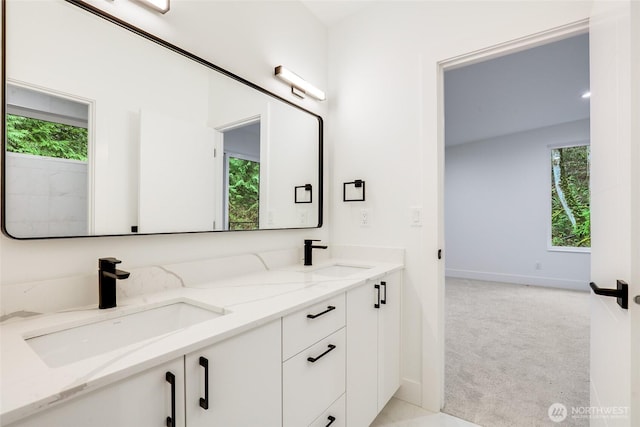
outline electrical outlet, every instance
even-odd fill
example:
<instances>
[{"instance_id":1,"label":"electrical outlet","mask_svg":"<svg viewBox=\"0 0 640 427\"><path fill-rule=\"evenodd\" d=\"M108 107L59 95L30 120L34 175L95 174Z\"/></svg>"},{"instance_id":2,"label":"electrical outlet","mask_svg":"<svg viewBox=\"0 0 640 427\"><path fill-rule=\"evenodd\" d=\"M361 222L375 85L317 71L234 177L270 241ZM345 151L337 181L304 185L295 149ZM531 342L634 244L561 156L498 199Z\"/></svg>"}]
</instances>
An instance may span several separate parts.
<instances>
[{"instance_id":1,"label":"electrical outlet","mask_svg":"<svg viewBox=\"0 0 640 427\"><path fill-rule=\"evenodd\" d=\"M302 209L298 210L298 221L299 225L307 225L308 219L308 211L305 209Z\"/></svg>"},{"instance_id":2,"label":"electrical outlet","mask_svg":"<svg viewBox=\"0 0 640 427\"><path fill-rule=\"evenodd\" d=\"M542 270L542 263L540 261L536 261L535 264L535 269L538 270Z\"/></svg>"},{"instance_id":3,"label":"electrical outlet","mask_svg":"<svg viewBox=\"0 0 640 427\"><path fill-rule=\"evenodd\" d=\"M421 227L422 225L422 208L418 207L411 207L410 210L410 226L415 227Z\"/></svg>"},{"instance_id":4,"label":"electrical outlet","mask_svg":"<svg viewBox=\"0 0 640 427\"><path fill-rule=\"evenodd\" d=\"M369 226L370 224L370 214L369 209L361 209L360 214L360 225L363 226Z\"/></svg>"}]
</instances>

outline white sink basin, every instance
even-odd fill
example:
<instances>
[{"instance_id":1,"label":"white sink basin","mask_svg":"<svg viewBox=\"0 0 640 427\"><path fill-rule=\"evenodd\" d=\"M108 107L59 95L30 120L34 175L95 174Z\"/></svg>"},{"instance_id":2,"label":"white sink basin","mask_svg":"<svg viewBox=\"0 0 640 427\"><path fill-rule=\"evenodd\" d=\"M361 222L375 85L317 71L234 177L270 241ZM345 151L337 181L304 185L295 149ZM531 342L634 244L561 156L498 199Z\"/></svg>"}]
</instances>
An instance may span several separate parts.
<instances>
[{"instance_id":1,"label":"white sink basin","mask_svg":"<svg viewBox=\"0 0 640 427\"><path fill-rule=\"evenodd\" d=\"M176 302L169 304L95 322L27 338L26 341L47 365L51 367L58 367L117 349L132 344L182 329L223 315L223 309L207 309L185 302Z\"/></svg>"},{"instance_id":2,"label":"white sink basin","mask_svg":"<svg viewBox=\"0 0 640 427\"><path fill-rule=\"evenodd\" d=\"M357 266L336 264L331 266L323 267L313 271L313 273L325 276L334 277L346 277L363 271L372 268L367 266Z\"/></svg>"}]
</instances>

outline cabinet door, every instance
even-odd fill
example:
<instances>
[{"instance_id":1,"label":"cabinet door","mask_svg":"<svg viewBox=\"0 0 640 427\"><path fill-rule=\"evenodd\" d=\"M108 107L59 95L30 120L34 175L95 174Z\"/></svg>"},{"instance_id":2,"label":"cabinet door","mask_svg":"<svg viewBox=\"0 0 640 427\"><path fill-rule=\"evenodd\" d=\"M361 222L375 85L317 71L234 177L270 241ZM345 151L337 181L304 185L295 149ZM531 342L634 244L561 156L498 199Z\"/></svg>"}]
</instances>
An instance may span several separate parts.
<instances>
[{"instance_id":1,"label":"cabinet door","mask_svg":"<svg viewBox=\"0 0 640 427\"><path fill-rule=\"evenodd\" d=\"M378 358L378 315L379 309L373 306L378 303L378 290L371 281L347 292L347 372L346 395L347 425L357 427L370 425L378 413L377 402L378 372L377 368Z\"/></svg>"},{"instance_id":2,"label":"cabinet door","mask_svg":"<svg viewBox=\"0 0 640 427\"><path fill-rule=\"evenodd\" d=\"M338 331L306 349L283 364L283 427L299 427L308 426L340 397L345 391L345 344L346 340L344 327Z\"/></svg>"},{"instance_id":3,"label":"cabinet door","mask_svg":"<svg viewBox=\"0 0 640 427\"><path fill-rule=\"evenodd\" d=\"M382 301L378 315L378 410L380 412L400 386L400 326L401 318L400 314L401 302L401 284L402 277L400 272L394 272L380 281L382 296Z\"/></svg>"},{"instance_id":4,"label":"cabinet door","mask_svg":"<svg viewBox=\"0 0 640 427\"><path fill-rule=\"evenodd\" d=\"M185 357L187 422L189 427L221 426L230 427L245 427L249 426L278 427L282 426L281 374L282 370L281 355L281 322L278 320L271 323L244 333L202 350L190 354ZM205 389L205 373L208 369L208 396ZM200 404L204 397L208 397L208 405ZM207 369L201 365L201 358L206 359ZM207 410L201 406L208 406Z\"/></svg>"},{"instance_id":5,"label":"cabinet door","mask_svg":"<svg viewBox=\"0 0 640 427\"><path fill-rule=\"evenodd\" d=\"M131 426L142 427L162 427L167 425L167 417L171 416L171 386L166 379L167 371L175 376L175 427L185 427L184 406L184 359L181 357L176 360L133 376L127 379L75 398L71 401L41 412L10 425L10 427L44 427L54 426L97 427Z\"/></svg>"}]
</instances>

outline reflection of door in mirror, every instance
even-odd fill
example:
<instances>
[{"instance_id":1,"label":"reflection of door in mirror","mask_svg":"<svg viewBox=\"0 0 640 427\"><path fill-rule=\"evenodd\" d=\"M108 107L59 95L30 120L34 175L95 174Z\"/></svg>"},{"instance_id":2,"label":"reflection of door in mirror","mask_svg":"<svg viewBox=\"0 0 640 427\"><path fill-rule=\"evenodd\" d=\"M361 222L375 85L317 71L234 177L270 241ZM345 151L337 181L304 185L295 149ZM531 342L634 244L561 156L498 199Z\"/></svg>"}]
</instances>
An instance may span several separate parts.
<instances>
[{"instance_id":1,"label":"reflection of door in mirror","mask_svg":"<svg viewBox=\"0 0 640 427\"><path fill-rule=\"evenodd\" d=\"M144 233L198 231L212 231L217 229L216 210L217 201L213 189L216 185L216 153L215 148L216 132L204 124L193 121L185 120L147 108L140 111L140 143L138 189L138 231Z\"/></svg>"},{"instance_id":2,"label":"reflection of door in mirror","mask_svg":"<svg viewBox=\"0 0 640 427\"><path fill-rule=\"evenodd\" d=\"M223 132L224 161L224 199L225 230L252 230L259 229L260 223L259 213L260 209L260 121L256 120L227 130Z\"/></svg>"},{"instance_id":3,"label":"reflection of door in mirror","mask_svg":"<svg viewBox=\"0 0 640 427\"><path fill-rule=\"evenodd\" d=\"M51 236L73 236L90 234L89 205L90 150L89 103L15 83L7 83L6 128L6 229L13 237L24 238Z\"/></svg>"}]
</instances>

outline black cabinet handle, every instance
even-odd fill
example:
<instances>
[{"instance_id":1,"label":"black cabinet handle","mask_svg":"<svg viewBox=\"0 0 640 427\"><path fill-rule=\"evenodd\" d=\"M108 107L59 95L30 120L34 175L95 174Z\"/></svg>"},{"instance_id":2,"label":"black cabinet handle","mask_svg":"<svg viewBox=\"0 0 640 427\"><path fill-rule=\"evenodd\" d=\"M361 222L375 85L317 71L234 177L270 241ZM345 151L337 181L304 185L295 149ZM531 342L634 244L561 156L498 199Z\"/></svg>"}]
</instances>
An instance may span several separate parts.
<instances>
[{"instance_id":1,"label":"black cabinet handle","mask_svg":"<svg viewBox=\"0 0 640 427\"><path fill-rule=\"evenodd\" d=\"M376 288L377 298L377 303L374 303L374 308L379 309L381 300L380 299L380 285L376 284L374 286L375 290Z\"/></svg>"},{"instance_id":2,"label":"black cabinet handle","mask_svg":"<svg viewBox=\"0 0 640 427\"><path fill-rule=\"evenodd\" d=\"M332 416L328 416L329 423L324 427L329 427L331 425L335 422L336 418Z\"/></svg>"},{"instance_id":3,"label":"black cabinet handle","mask_svg":"<svg viewBox=\"0 0 640 427\"><path fill-rule=\"evenodd\" d=\"M166 427L174 427L174 421L176 417L175 410L175 375L170 372L166 372L166 381L170 383L171 387L171 416L166 417Z\"/></svg>"},{"instance_id":4,"label":"black cabinet handle","mask_svg":"<svg viewBox=\"0 0 640 427\"><path fill-rule=\"evenodd\" d=\"M620 307L624 309L628 309L628 285L625 281L621 280L617 280L617 289L603 289L598 287L594 282L590 282L590 286L593 290L595 294L604 296L608 296L617 298L617 302Z\"/></svg>"},{"instance_id":5,"label":"black cabinet handle","mask_svg":"<svg viewBox=\"0 0 640 427\"><path fill-rule=\"evenodd\" d=\"M381 281L381 285L384 289L384 295L380 302L382 304L386 304L387 294L387 285L386 281Z\"/></svg>"},{"instance_id":6,"label":"black cabinet handle","mask_svg":"<svg viewBox=\"0 0 640 427\"><path fill-rule=\"evenodd\" d=\"M208 410L209 408L209 365L208 360L204 357L199 357L199 363L204 369L204 390L205 396L204 398L200 397L199 402L201 408Z\"/></svg>"},{"instance_id":7,"label":"black cabinet handle","mask_svg":"<svg viewBox=\"0 0 640 427\"><path fill-rule=\"evenodd\" d=\"M308 357L307 360L308 361L312 363L316 363L315 362L323 357L334 349L336 348L336 346L332 344L329 344L327 350L318 356L314 358L315 357Z\"/></svg>"},{"instance_id":8,"label":"black cabinet handle","mask_svg":"<svg viewBox=\"0 0 640 427\"><path fill-rule=\"evenodd\" d=\"M315 314L307 314L307 318L312 319L314 319L327 313L331 311L336 309L336 307L334 306L327 306L327 308L325 311Z\"/></svg>"}]
</instances>

